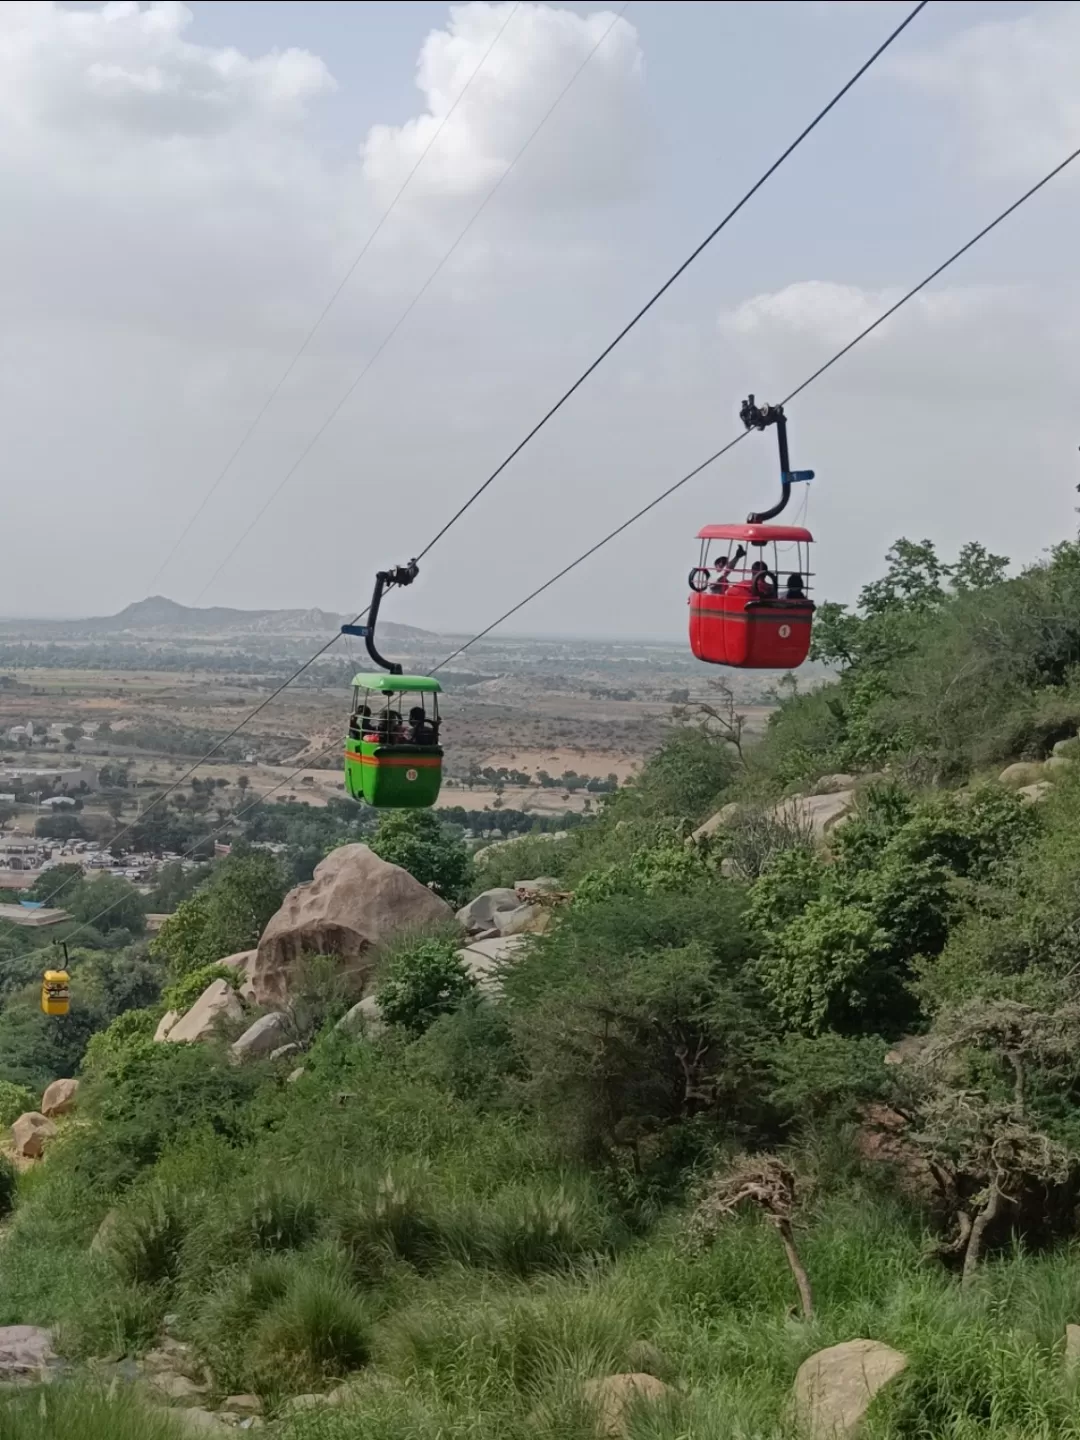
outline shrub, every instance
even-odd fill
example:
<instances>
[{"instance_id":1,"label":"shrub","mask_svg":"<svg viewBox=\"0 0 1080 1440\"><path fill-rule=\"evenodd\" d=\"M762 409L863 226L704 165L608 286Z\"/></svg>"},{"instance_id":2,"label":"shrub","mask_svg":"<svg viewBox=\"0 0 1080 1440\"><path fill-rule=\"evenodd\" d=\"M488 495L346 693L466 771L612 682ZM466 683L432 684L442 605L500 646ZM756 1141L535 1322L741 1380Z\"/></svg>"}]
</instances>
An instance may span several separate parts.
<instances>
[{"instance_id":1,"label":"shrub","mask_svg":"<svg viewBox=\"0 0 1080 1440\"><path fill-rule=\"evenodd\" d=\"M11 1159L5 1155L0 1155L0 1219L6 1218L15 1208L18 1182L18 1173Z\"/></svg>"},{"instance_id":2,"label":"shrub","mask_svg":"<svg viewBox=\"0 0 1080 1440\"><path fill-rule=\"evenodd\" d=\"M386 1023L399 1025L414 1034L422 1034L438 1017L455 1009L476 987L458 954L458 942L452 939L431 938L405 943L387 955L375 995Z\"/></svg>"},{"instance_id":3,"label":"shrub","mask_svg":"<svg viewBox=\"0 0 1080 1440\"><path fill-rule=\"evenodd\" d=\"M378 1175L372 1172L357 1175L337 1209L333 1225L333 1236L350 1259L354 1274L365 1279L379 1277L393 1261L405 1261L420 1269L429 1268L445 1256L444 1229L437 1216L426 1185L406 1168Z\"/></svg>"},{"instance_id":4,"label":"shrub","mask_svg":"<svg viewBox=\"0 0 1080 1440\"><path fill-rule=\"evenodd\" d=\"M615 1249L620 1232L588 1183L565 1181L553 1185L537 1181L502 1191L484 1205L461 1208L449 1228L448 1247L451 1255L465 1263L492 1268L521 1279L542 1272L564 1270L583 1260L599 1258Z\"/></svg>"},{"instance_id":5,"label":"shrub","mask_svg":"<svg viewBox=\"0 0 1080 1440\"><path fill-rule=\"evenodd\" d=\"M103 1237L103 1250L124 1280L132 1284L154 1286L174 1279L178 1271L184 1239L192 1221L193 1197L171 1188L153 1186L114 1215Z\"/></svg>"},{"instance_id":6,"label":"shrub","mask_svg":"<svg viewBox=\"0 0 1080 1440\"><path fill-rule=\"evenodd\" d=\"M369 1310L358 1293L343 1278L317 1270L297 1275L284 1296L275 1303L257 1324L252 1339L253 1369L272 1383L319 1384L364 1366L371 1353L371 1320Z\"/></svg>"},{"instance_id":7,"label":"shrub","mask_svg":"<svg viewBox=\"0 0 1080 1440\"><path fill-rule=\"evenodd\" d=\"M268 1310L287 1294L295 1269L292 1257L277 1255L256 1256L244 1266L227 1271L208 1294L188 1294L184 1308L188 1315L188 1330L198 1351L210 1366L219 1389L239 1391L253 1382L249 1352L255 1327Z\"/></svg>"},{"instance_id":8,"label":"shrub","mask_svg":"<svg viewBox=\"0 0 1080 1440\"><path fill-rule=\"evenodd\" d=\"M37 1108L37 1098L28 1087L5 1080L0 1080L0 1127L8 1127L21 1115Z\"/></svg>"}]
</instances>

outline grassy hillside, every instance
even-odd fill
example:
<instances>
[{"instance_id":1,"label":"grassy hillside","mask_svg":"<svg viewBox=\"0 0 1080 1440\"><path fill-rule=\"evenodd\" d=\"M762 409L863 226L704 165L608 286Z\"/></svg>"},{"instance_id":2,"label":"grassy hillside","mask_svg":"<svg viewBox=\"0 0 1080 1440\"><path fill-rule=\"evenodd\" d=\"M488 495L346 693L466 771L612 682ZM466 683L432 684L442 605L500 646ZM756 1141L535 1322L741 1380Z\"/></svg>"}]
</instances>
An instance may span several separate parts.
<instances>
[{"instance_id":1,"label":"grassy hillside","mask_svg":"<svg viewBox=\"0 0 1080 1440\"><path fill-rule=\"evenodd\" d=\"M277 879L249 857L211 874L140 963L154 981L81 1051L81 1108L38 1166L22 1176L0 1257L0 1322L53 1325L75 1378L0 1406L0 1439L156 1435L135 1394L103 1399L118 1362L178 1336L212 1375L204 1405L253 1391L279 1434L301 1440L571 1440L598 1434L584 1382L623 1371L649 1372L670 1387L665 1399L626 1418L637 1440L796 1435L788 1400L797 1366L819 1348L856 1337L884 1340L908 1355L907 1371L874 1403L867 1437L1066 1437L1080 1434L1080 1401L1062 1360L1066 1323L1080 1323L1080 993L1080 766L1068 762L1080 715L1080 549L1070 543L1018 578L974 545L947 567L928 544L899 543L854 612L825 608L816 643L839 677L806 696L789 687L763 742L740 753L725 700L687 716L636 781L609 799L600 818L565 837L529 836L494 849L475 866L433 816L394 817L372 843L452 898L529 875L555 874L575 893L548 934L532 937L495 998L479 996L444 937L415 939L384 957L379 991L389 1025L373 1038L334 1028L345 1003L318 965L295 1008L306 1047L298 1079L289 1063L234 1066L213 1046L156 1046L149 1036L164 1005L206 983L204 967L275 904ZM823 850L777 801L839 771L851 776L858 804ZM1044 760L1059 746L1037 804L996 780L1006 763ZM706 842L687 843L698 823L732 800L739 806ZM340 1405L297 1409L289 1397L332 1392ZM806 1275L801 1295L782 1237Z\"/></svg>"}]
</instances>

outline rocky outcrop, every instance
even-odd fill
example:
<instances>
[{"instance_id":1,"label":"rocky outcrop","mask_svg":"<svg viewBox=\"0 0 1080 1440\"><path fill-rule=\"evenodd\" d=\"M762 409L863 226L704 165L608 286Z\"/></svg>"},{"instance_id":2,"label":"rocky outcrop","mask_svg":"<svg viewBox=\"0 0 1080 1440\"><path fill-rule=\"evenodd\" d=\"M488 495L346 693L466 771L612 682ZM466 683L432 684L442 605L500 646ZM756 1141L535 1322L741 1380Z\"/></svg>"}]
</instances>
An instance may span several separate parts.
<instances>
[{"instance_id":1,"label":"rocky outcrop","mask_svg":"<svg viewBox=\"0 0 1080 1440\"><path fill-rule=\"evenodd\" d=\"M516 890L508 887L500 887L483 892L457 912L457 918L467 935L475 935L497 928L496 917L500 912L515 910L520 904Z\"/></svg>"},{"instance_id":2,"label":"rocky outcrop","mask_svg":"<svg viewBox=\"0 0 1080 1440\"><path fill-rule=\"evenodd\" d=\"M342 974L360 991L372 971L378 946L399 934L454 922L454 913L446 903L401 868L380 859L365 845L340 846L316 867L313 880L290 891L279 911L270 921L262 936L250 975L257 1004L281 1006L289 996L291 978L305 956L313 953L340 957Z\"/></svg>"},{"instance_id":3,"label":"rocky outcrop","mask_svg":"<svg viewBox=\"0 0 1080 1440\"><path fill-rule=\"evenodd\" d=\"M905 1369L908 1359L901 1353L877 1341L856 1338L813 1354L799 1368L794 1385L793 1400L797 1419L811 1440L843 1440L855 1434L872 1401L881 1389Z\"/></svg>"},{"instance_id":4,"label":"rocky outcrop","mask_svg":"<svg viewBox=\"0 0 1080 1440\"><path fill-rule=\"evenodd\" d=\"M198 1042L209 1039L220 1033L224 1026L237 1023L243 1019L243 1008L233 988L223 978L212 982L193 1005L169 1030L165 1038L166 1043Z\"/></svg>"},{"instance_id":5,"label":"rocky outcrop","mask_svg":"<svg viewBox=\"0 0 1080 1440\"><path fill-rule=\"evenodd\" d=\"M50 1332L42 1328L26 1325L0 1326L0 1383L7 1384L13 1382L37 1380L45 1377L50 1367L57 1363L58 1358L53 1348Z\"/></svg>"},{"instance_id":6,"label":"rocky outcrop","mask_svg":"<svg viewBox=\"0 0 1080 1440\"><path fill-rule=\"evenodd\" d=\"M595 1411L598 1435L620 1440L628 1434L631 1415L635 1408L663 1401L671 1393L668 1386L651 1374L636 1372L608 1376L587 1381L582 1388L583 1399Z\"/></svg>"},{"instance_id":7,"label":"rocky outcrop","mask_svg":"<svg viewBox=\"0 0 1080 1440\"><path fill-rule=\"evenodd\" d=\"M40 1112L27 1112L18 1118L11 1127L13 1148L16 1155L26 1159L36 1159L41 1157L47 1143L56 1133L56 1127L53 1121Z\"/></svg>"},{"instance_id":8,"label":"rocky outcrop","mask_svg":"<svg viewBox=\"0 0 1080 1440\"><path fill-rule=\"evenodd\" d=\"M257 1019L229 1048L233 1058L240 1061L262 1058L288 1045L289 1020L282 1012L272 1011Z\"/></svg>"},{"instance_id":9,"label":"rocky outcrop","mask_svg":"<svg viewBox=\"0 0 1080 1440\"><path fill-rule=\"evenodd\" d=\"M504 910L497 913L494 927L503 937L522 935L532 933L543 933L550 927L553 913L551 909L536 903L526 902L510 910Z\"/></svg>"},{"instance_id":10,"label":"rocky outcrop","mask_svg":"<svg viewBox=\"0 0 1080 1440\"><path fill-rule=\"evenodd\" d=\"M52 1119L71 1113L76 1108L79 1083L78 1079L58 1079L47 1087L42 1098L41 1113L48 1118Z\"/></svg>"}]
</instances>

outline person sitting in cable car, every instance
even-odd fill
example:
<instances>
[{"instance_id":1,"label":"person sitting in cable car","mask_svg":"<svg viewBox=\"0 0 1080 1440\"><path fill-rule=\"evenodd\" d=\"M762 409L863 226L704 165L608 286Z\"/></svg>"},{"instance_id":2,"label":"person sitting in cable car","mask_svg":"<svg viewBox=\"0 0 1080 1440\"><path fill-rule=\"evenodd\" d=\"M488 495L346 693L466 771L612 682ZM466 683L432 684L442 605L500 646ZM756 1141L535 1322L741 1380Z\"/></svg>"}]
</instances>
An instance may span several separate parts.
<instances>
[{"instance_id":1,"label":"person sitting in cable car","mask_svg":"<svg viewBox=\"0 0 1080 1440\"><path fill-rule=\"evenodd\" d=\"M720 594L726 593L729 587L729 576L731 571L745 555L745 549L740 545L732 556L717 556L714 562L717 573L716 579L709 587L710 592Z\"/></svg>"},{"instance_id":2,"label":"person sitting in cable car","mask_svg":"<svg viewBox=\"0 0 1080 1440\"><path fill-rule=\"evenodd\" d=\"M788 576L785 595L787 601L801 602L807 599L803 578L800 572L793 572Z\"/></svg>"},{"instance_id":3,"label":"person sitting in cable car","mask_svg":"<svg viewBox=\"0 0 1080 1440\"><path fill-rule=\"evenodd\" d=\"M437 745L437 733L433 724L427 720L423 707L417 706L410 709L409 716L409 737L410 743L423 746Z\"/></svg>"}]
</instances>

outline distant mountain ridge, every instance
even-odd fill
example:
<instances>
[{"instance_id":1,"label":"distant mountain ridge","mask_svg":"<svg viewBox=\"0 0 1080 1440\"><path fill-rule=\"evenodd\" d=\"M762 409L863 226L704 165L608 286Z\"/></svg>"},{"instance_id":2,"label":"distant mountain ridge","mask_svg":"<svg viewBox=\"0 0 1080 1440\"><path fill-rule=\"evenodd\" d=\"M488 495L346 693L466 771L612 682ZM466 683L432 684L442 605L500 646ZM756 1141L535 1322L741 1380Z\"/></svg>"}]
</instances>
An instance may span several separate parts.
<instances>
[{"instance_id":1,"label":"distant mountain ridge","mask_svg":"<svg viewBox=\"0 0 1080 1440\"><path fill-rule=\"evenodd\" d=\"M352 620L352 616L338 615L315 607L307 609L248 610L217 606L201 608L188 606L159 595L129 604L116 615L75 620L24 620L2 622L0 632L24 634L32 632L43 637L82 635L159 634L163 632L191 635L267 634L276 635L326 635ZM394 640L420 640L437 638L431 631L385 621L379 631Z\"/></svg>"}]
</instances>

